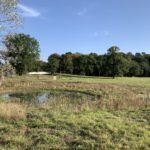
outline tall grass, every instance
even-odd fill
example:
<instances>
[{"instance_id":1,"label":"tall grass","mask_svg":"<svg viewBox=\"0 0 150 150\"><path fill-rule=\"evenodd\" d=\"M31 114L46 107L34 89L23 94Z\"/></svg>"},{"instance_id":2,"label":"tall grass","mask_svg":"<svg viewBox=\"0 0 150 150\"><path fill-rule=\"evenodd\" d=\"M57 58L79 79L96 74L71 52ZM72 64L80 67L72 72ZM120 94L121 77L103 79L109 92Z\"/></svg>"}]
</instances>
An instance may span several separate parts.
<instances>
[{"instance_id":1,"label":"tall grass","mask_svg":"<svg viewBox=\"0 0 150 150\"><path fill-rule=\"evenodd\" d=\"M25 77L7 78L1 87L0 85L0 93L9 91L24 92L52 90L69 91L77 92L86 94L82 97L74 98L58 95L59 96L54 96L44 103L38 104L33 103L28 105L23 103L14 101L10 102L0 102L0 149L34 149L38 150L45 149L85 149L90 150L95 149L110 150L108 149L129 150L146 150L150 149L150 110L149 79L145 78L138 80L138 78L129 78L106 79L98 78L62 77L55 81L52 80L51 76L42 76L38 79L33 76L23 76ZM140 86L135 82L142 81ZM89 97L87 95L93 96L93 100ZM146 107L148 109L142 109Z\"/></svg>"},{"instance_id":2,"label":"tall grass","mask_svg":"<svg viewBox=\"0 0 150 150\"><path fill-rule=\"evenodd\" d=\"M11 121L9 120L16 121L21 120L26 118L26 109L23 107L24 106L18 103L11 103L13 102L8 103L4 102L0 102L0 119L4 120L8 120Z\"/></svg>"}]
</instances>

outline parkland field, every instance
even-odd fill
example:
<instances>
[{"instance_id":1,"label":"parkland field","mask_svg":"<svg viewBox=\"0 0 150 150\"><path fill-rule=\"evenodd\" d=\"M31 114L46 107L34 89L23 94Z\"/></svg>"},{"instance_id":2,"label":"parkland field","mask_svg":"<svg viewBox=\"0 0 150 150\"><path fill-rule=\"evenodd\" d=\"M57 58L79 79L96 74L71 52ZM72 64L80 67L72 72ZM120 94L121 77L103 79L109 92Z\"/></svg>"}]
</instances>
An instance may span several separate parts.
<instances>
[{"instance_id":1,"label":"parkland field","mask_svg":"<svg viewBox=\"0 0 150 150\"><path fill-rule=\"evenodd\" d=\"M93 77L62 75L58 74L57 77L47 75L35 76L37 75L17 76L6 78L0 87L0 149L5 150L36 150L63 149L108 150L150 150L150 78L134 78L136 77L128 78L115 78L115 79L103 77Z\"/></svg>"}]
</instances>

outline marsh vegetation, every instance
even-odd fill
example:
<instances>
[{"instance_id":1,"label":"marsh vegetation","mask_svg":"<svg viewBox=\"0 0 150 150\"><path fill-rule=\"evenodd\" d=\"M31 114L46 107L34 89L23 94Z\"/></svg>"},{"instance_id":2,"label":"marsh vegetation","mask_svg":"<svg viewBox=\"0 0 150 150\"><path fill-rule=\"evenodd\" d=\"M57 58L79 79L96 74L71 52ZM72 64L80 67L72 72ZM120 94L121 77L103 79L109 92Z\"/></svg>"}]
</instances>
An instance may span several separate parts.
<instances>
[{"instance_id":1,"label":"marsh vegetation","mask_svg":"<svg viewBox=\"0 0 150 150\"><path fill-rule=\"evenodd\" d=\"M1 97L0 106L0 148L3 149L107 149L150 149L150 130L149 132L150 124L150 103L149 92L150 88L149 84L150 80L149 78L118 78L114 79L110 78L102 78L94 77L96 78L77 76L68 76L58 76L56 81L54 81L52 76L42 76L37 80L37 76L27 76L7 78L0 88L1 94L7 93L7 96ZM40 96L45 100L39 101ZM140 81L140 84L136 81Z\"/></svg>"}]
</instances>

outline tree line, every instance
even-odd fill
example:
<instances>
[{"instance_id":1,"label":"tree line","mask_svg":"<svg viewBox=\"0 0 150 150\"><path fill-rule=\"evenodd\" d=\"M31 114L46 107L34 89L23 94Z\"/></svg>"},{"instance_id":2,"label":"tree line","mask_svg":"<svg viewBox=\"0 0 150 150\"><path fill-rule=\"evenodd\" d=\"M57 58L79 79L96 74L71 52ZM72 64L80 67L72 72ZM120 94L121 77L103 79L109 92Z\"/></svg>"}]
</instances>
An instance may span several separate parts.
<instances>
[{"instance_id":1,"label":"tree line","mask_svg":"<svg viewBox=\"0 0 150 150\"><path fill-rule=\"evenodd\" d=\"M11 35L7 35L3 42L6 48L6 51L1 51L1 55L5 60L6 65L8 63L15 69L17 74L22 75L32 71L47 71L53 74L58 73L62 73L78 75L95 76L108 76L112 77L121 76L150 77L150 55L143 52L141 53L132 54L131 52L127 53L121 52L120 48L116 46L110 47L105 54L101 55L94 53L87 54L75 53L68 52L62 55L55 53L50 55L47 62L39 60L40 54L39 42L34 38L29 35L23 34L15 34Z\"/></svg>"},{"instance_id":2,"label":"tree line","mask_svg":"<svg viewBox=\"0 0 150 150\"><path fill-rule=\"evenodd\" d=\"M99 55L95 53L91 53L87 55L78 53L73 53L69 52L65 54L60 55L56 53L51 55L48 57L47 70L51 71L53 73L63 73L79 75L96 76L109 76L113 77L118 76L126 76L133 77L131 76L144 77L149 77L150 75L150 54L143 53L139 53L133 54L131 52L127 53L124 53L120 51L119 47L115 46L113 46L108 49L106 54L100 55Z\"/></svg>"}]
</instances>

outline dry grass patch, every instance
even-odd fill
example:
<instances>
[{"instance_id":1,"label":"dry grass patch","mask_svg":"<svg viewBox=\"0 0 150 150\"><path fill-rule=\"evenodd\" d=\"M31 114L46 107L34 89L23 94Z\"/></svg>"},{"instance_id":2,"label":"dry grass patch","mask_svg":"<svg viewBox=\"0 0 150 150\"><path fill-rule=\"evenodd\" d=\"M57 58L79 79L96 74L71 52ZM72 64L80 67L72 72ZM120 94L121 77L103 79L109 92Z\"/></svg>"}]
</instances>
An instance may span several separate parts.
<instances>
[{"instance_id":1,"label":"dry grass patch","mask_svg":"<svg viewBox=\"0 0 150 150\"><path fill-rule=\"evenodd\" d=\"M23 105L16 103L11 103L13 102L8 103L4 102L1 102L0 105L0 119L5 120L12 120L16 121L25 119L26 117L26 109Z\"/></svg>"}]
</instances>

